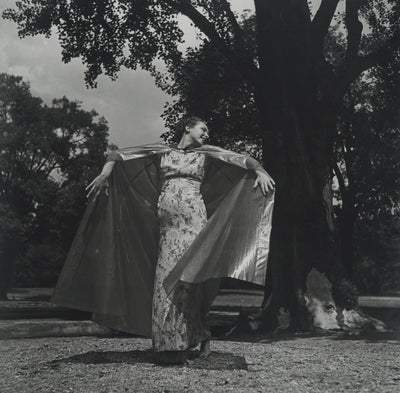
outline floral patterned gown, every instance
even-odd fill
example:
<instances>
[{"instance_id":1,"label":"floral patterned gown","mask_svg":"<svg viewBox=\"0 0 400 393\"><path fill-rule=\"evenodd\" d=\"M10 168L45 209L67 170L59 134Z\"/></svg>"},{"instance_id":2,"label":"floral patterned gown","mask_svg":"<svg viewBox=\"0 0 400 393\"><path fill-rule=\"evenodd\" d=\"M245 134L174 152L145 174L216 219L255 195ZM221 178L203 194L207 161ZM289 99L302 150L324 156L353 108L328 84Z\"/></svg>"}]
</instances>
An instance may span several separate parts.
<instances>
[{"instance_id":1,"label":"floral patterned gown","mask_svg":"<svg viewBox=\"0 0 400 393\"><path fill-rule=\"evenodd\" d=\"M205 205L200 192L200 187L204 176L205 162L205 155L197 152L174 149L161 157L160 169L161 191L158 202L158 214L160 235L159 244L159 253L155 276L152 316L152 342L154 351L172 351L185 350L194 346L211 335L205 324L205 307L202 303L202 286L185 284L179 287L173 294L173 303L167 296L163 284L164 280L207 222L207 214Z\"/></svg>"}]
</instances>

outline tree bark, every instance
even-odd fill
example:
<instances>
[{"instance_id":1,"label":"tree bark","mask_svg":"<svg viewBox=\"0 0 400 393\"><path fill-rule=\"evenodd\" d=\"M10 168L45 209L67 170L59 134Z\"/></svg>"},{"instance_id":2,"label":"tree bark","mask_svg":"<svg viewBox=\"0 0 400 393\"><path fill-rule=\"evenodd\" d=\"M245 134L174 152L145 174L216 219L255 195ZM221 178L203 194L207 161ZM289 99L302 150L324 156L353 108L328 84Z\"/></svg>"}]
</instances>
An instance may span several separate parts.
<instances>
[{"instance_id":1,"label":"tree bark","mask_svg":"<svg viewBox=\"0 0 400 393\"><path fill-rule=\"evenodd\" d=\"M256 89L256 99L264 132L263 147L264 163L276 181L277 187L270 257L265 300L264 324L270 328L278 325L277 317L282 310L289 310L291 317L291 328L298 330L308 330L312 328L313 322L306 303L307 277L312 267L330 275L330 269L337 261L332 210L331 177L330 159L333 151L332 133L335 128L334 108L322 114L318 101L316 73L311 50L310 30L311 24L302 2L286 0L257 0L256 7L260 73L260 81Z\"/></svg>"}]
</instances>

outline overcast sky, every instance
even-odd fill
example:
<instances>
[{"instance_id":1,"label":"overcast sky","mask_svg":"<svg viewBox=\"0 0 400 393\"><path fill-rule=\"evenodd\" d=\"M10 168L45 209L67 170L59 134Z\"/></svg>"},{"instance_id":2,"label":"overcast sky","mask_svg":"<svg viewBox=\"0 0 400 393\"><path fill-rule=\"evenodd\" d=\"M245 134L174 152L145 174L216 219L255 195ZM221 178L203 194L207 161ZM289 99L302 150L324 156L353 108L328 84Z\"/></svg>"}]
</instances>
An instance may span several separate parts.
<instances>
[{"instance_id":1,"label":"overcast sky","mask_svg":"<svg viewBox=\"0 0 400 393\"><path fill-rule=\"evenodd\" d=\"M108 120L110 129L110 142L115 143L120 147L137 145L157 141L160 135L164 131L163 122L160 117L162 113L165 102L172 99L156 87L152 78L148 73L140 70L136 71L124 69L119 73L117 81L112 81L103 75L98 78L98 87L94 89L86 89L83 78L84 68L78 58L67 64L61 62L61 50L56 37L47 39L42 36L18 38L16 24L0 19L0 72L22 76L24 80L30 83L33 95L41 97L46 103L50 103L53 98L58 98L65 95L68 99L81 101L85 109L94 109ZM231 0L234 10L253 9L253 0ZM195 35L193 29L183 20L188 45L195 43ZM11 0L0 0L0 14L7 8L12 7L15 1ZM314 0L315 4L320 0Z\"/></svg>"}]
</instances>

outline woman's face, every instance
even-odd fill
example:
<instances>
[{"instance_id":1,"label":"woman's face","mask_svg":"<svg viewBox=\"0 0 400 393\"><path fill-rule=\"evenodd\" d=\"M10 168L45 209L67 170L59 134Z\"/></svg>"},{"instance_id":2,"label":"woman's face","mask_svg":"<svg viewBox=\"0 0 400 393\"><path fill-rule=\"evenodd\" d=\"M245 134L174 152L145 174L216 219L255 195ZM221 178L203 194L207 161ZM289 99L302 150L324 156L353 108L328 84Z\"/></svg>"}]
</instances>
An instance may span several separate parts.
<instances>
[{"instance_id":1,"label":"woman's face","mask_svg":"<svg viewBox=\"0 0 400 393\"><path fill-rule=\"evenodd\" d=\"M190 127L188 126L186 127L186 131L188 135L191 139L193 144L198 145L203 145L208 138L209 137L208 128L204 122L197 122L194 126Z\"/></svg>"}]
</instances>

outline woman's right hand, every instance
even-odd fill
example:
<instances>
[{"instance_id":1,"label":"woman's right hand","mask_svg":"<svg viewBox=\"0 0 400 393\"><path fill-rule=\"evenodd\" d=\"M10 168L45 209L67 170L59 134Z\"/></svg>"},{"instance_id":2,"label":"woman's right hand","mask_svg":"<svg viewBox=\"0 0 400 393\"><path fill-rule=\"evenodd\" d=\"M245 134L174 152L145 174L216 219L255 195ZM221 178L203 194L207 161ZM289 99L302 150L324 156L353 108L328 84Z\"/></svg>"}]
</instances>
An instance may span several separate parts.
<instances>
[{"instance_id":1,"label":"woman's right hand","mask_svg":"<svg viewBox=\"0 0 400 393\"><path fill-rule=\"evenodd\" d=\"M105 193L108 197L108 188L109 186L108 179L112 171L115 164L115 161L109 161L105 163L101 172L86 188L88 191L87 195L88 199L89 197L93 192L94 194L94 198L95 200L100 193L104 187Z\"/></svg>"},{"instance_id":2,"label":"woman's right hand","mask_svg":"<svg viewBox=\"0 0 400 393\"><path fill-rule=\"evenodd\" d=\"M88 199L93 192L94 194L94 198L95 200L100 193L103 188L104 190L106 195L108 196L108 185L109 187L108 178L109 176L105 174L102 173L96 177L86 188L87 191L88 189L87 197Z\"/></svg>"}]
</instances>

